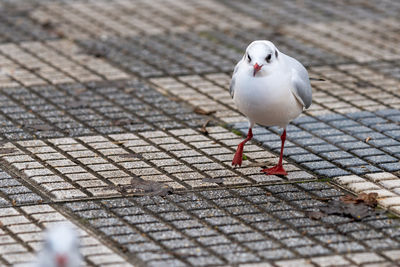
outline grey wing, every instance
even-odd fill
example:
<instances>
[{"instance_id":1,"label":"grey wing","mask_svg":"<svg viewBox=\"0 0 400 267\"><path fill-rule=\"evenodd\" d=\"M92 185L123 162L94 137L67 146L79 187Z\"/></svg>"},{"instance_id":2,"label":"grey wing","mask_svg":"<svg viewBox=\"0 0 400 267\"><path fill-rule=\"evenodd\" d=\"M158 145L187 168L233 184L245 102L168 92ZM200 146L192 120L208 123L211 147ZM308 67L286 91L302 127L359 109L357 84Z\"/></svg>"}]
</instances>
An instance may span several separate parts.
<instances>
[{"instance_id":1,"label":"grey wing","mask_svg":"<svg viewBox=\"0 0 400 267\"><path fill-rule=\"evenodd\" d=\"M235 77L233 76L230 83L229 92L232 98L234 97L234 91L235 81Z\"/></svg>"},{"instance_id":2,"label":"grey wing","mask_svg":"<svg viewBox=\"0 0 400 267\"><path fill-rule=\"evenodd\" d=\"M229 91L232 98L234 97L235 82L236 78L235 75L239 67L240 62L235 66L232 77L230 84Z\"/></svg>"},{"instance_id":3,"label":"grey wing","mask_svg":"<svg viewBox=\"0 0 400 267\"><path fill-rule=\"evenodd\" d=\"M312 102L312 91L310 82L307 70L305 68L302 64L293 58L287 56L291 69L292 73L292 82L293 84L292 91L296 97L303 105L306 109L309 108Z\"/></svg>"}]
</instances>

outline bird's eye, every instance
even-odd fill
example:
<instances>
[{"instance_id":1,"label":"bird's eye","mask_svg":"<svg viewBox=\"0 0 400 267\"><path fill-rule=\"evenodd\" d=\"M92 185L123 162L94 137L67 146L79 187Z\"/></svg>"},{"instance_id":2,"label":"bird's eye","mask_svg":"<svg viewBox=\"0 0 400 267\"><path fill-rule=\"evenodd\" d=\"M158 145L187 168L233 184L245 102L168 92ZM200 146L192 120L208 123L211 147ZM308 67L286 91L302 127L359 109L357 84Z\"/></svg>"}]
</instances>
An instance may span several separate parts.
<instances>
[{"instance_id":1,"label":"bird's eye","mask_svg":"<svg viewBox=\"0 0 400 267\"><path fill-rule=\"evenodd\" d=\"M249 62L251 62L251 58L249 54L247 54L248 63Z\"/></svg>"},{"instance_id":2,"label":"bird's eye","mask_svg":"<svg viewBox=\"0 0 400 267\"><path fill-rule=\"evenodd\" d=\"M271 54L270 54L265 58L268 63L271 59Z\"/></svg>"}]
</instances>

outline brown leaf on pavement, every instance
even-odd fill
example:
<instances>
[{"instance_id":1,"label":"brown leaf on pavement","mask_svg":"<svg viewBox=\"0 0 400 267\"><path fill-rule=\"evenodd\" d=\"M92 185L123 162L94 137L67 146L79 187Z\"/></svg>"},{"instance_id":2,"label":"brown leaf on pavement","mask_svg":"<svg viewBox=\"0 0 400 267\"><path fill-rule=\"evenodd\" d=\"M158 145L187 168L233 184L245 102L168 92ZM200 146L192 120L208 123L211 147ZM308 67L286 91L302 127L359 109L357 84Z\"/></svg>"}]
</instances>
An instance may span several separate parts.
<instances>
[{"instance_id":1,"label":"brown leaf on pavement","mask_svg":"<svg viewBox=\"0 0 400 267\"><path fill-rule=\"evenodd\" d=\"M351 195L346 195L342 197L340 197L340 199L343 203L352 204L356 204L357 202L356 197Z\"/></svg>"},{"instance_id":2,"label":"brown leaf on pavement","mask_svg":"<svg viewBox=\"0 0 400 267\"><path fill-rule=\"evenodd\" d=\"M378 193L362 193L357 196L347 195L340 198L340 200L335 200L328 202L326 207L320 208L320 211L328 215L335 215L352 218L356 220L361 220L367 217L374 216L379 213L374 209L377 205L377 201Z\"/></svg>"},{"instance_id":3,"label":"brown leaf on pavement","mask_svg":"<svg viewBox=\"0 0 400 267\"><path fill-rule=\"evenodd\" d=\"M321 219L321 218L326 216L326 214L322 212L316 211L310 211L312 212L307 212L306 214L310 219L317 220Z\"/></svg>"},{"instance_id":4,"label":"brown leaf on pavement","mask_svg":"<svg viewBox=\"0 0 400 267\"><path fill-rule=\"evenodd\" d=\"M209 123L211 120L212 119L208 119L202 126L200 130L200 132L204 134L204 135L208 135L208 132L206 128Z\"/></svg>"},{"instance_id":5,"label":"brown leaf on pavement","mask_svg":"<svg viewBox=\"0 0 400 267\"><path fill-rule=\"evenodd\" d=\"M75 101L70 101L65 103L65 105L69 108L84 108L88 106L89 106L89 102L85 100L79 100Z\"/></svg>"},{"instance_id":6,"label":"brown leaf on pavement","mask_svg":"<svg viewBox=\"0 0 400 267\"><path fill-rule=\"evenodd\" d=\"M167 196L165 195L170 194L173 192L173 188L169 187L168 185L152 181L150 181L144 180L138 177L135 177L131 179L131 184L132 188L136 191L142 192L150 195Z\"/></svg>"},{"instance_id":7,"label":"brown leaf on pavement","mask_svg":"<svg viewBox=\"0 0 400 267\"><path fill-rule=\"evenodd\" d=\"M196 107L193 111L198 114L203 115L210 115L216 112L217 111L206 111L203 109L199 107Z\"/></svg>"},{"instance_id":8,"label":"brown leaf on pavement","mask_svg":"<svg viewBox=\"0 0 400 267\"><path fill-rule=\"evenodd\" d=\"M133 124L133 120L126 118L121 118L123 119L119 119L112 122L113 125L118 126L123 126Z\"/></svg>"},{"instance_id":9,"label":"brown leaf on pavement","mask_svg":"<svg viewBox=\"0 0 400 267\"><path fill-rule=\"evenodd\" d=\"M132 194L136 196L165 196L174 192L173 188L165 184L153 181L145 180L139 177L135 177L131 179L131 184L125 185L127 184L110 185L102 189L106 190L110 189L115 190L123 194Z\"/></svg>"},{"instance_id":10,"label":"brown leaf on pavement","mask_svg":"<svg viewBox=\"0 0 400 267\"><path fill-rule=\"evenodd\" d=\"M377 193L371 193L365 194L367 193L362 193L357 196L355 197L356 196L347 195L340 198L341 201L348 204L357 204L362 203L371 207L376 207L377 203L377 199L378 195Z\"/></svg>"},{"instance_id":11,"label":"brown leaf on pavement","mask_svg":"<svg viewBox=\"0 0 400 267\"><path fill-rule=\"evenodd\" d=\"M115 155L121 158L136 158L143 159L143 156L140 154L128 153L130 154L121 154Z\"/></svg>"},{"instance_id":12,"label":"brown leaf on pavement","mask_svg":"<svg viewBox=\"0 0 400 267\"><path fill-rule=\"evenodd\" d=\"M48 30L52 30L55 29L55 24L53 22L49 20L46 20L41 23L40 24L42 27Z\"/></svg>"},{"instance_id":13,"label":"brown leaf on pavement","mask_svg":"<svg viewBox=\"0 0 400 267\"><path fill-rule=\"evenodd\" d=\"M345 203L341 201L329 201L328 206L320 208L320 211L328 215L337 215L339 216L352 218L355 220L361 220L367 217L376 215L377 214L373 208L364 204Z\"/></svg>"},{"instance_id":14,"label":"brown leaf on pavement","mask_svg":"<svg viewBox=\"0 0 400 267\"><path fill-rule=\"evenodd\" d=\"M47 124L37 124L33 125L24 125L23 127L27 129L29 129L35 131L49 131L53 129L53 127Z\"/></svg>"},{"instance_id":15,"label":"brown leaf on pavement","mask_svg":"<svg viewBox=\"0 0 400 267\"><path fill-rule=\"evenodd\" d=\"M358 197L359 200L363 202L367 205L372 207L376 207L377 205L377 200L378 194L376 193L371 193L365 194L367 193L361 193Z\"/></svg>"}]
</instances>

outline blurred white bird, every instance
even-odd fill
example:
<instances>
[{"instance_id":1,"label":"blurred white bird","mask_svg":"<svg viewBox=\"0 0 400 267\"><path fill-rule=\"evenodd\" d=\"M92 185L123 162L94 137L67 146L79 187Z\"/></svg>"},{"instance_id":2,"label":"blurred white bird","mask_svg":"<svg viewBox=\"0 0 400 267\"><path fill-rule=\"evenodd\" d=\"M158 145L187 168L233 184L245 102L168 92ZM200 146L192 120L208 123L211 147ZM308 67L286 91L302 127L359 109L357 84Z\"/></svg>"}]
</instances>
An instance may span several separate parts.
<instances>
[{"instance_id":1,"label":"blurred white bird","mask_svg":"<svg viewBox=\"0 0 400 267\"><path fill-rule=\"evenodd\" d=\"M71 225L65 224L60 224L48 230L46 233L45 239L42 251L39 252L37 262L33 265L36 267L76 267L80 266L81 262L81 256L79 250L79 240L77 232L73 229Z\"/></svg>"},{"instance_id":2,"label":"blurred white bird","mask_svg":"<svg viewBox=\"0 0 400 267\"><path fill-rule=\"evenodd\" d=\"M252 138L252 128L255 123L265 126L278 126L284 129L281 137L281 149L279 161L276 166L262 170L265 174L288 175L282 165L283 150L286 137L286 128L289 122L299 116L302 111L310 106L312 101L312 91L309 78L307 71L302 64L295 59L279 51L272 42L264 40L252 42L247 48L243 57L235 67L230 86L230 93L239 110L249 119L249 129L247 137L244 141L239 144L231 165L241 165L244 144Z\"/></svg>"}]
</instances>

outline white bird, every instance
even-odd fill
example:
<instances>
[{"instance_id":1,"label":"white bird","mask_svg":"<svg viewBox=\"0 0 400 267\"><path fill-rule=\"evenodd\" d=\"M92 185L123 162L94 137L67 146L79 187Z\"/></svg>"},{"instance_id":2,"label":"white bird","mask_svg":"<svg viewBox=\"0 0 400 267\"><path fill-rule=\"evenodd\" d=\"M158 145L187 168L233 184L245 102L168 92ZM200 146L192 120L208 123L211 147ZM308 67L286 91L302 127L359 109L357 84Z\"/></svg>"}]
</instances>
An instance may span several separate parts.
<instances>
[{"instance_id":1,"label":"white bird","mask_svg":"<svg viewBox=\"0 0 400 267\"><path fill-rule=\"evenodd\" d=\"M232 166L241 165L244 144L252 138L252 128L255 123L265 126L278 126L284 129L281 137L281 149L279 161L276 166L261 170L268 175L288 175L282 165L283 150L286 137L286 128L290 121L291 121L300 115L302 111L310 106L312 101L312 91L309 78L308 73L304 66L295 59L279 51L272 42L264 40L259 40L251 43L247 48L243 58L239 61L234 70L230 86L230 93L237 107L249 120L249 127L247 138L239 144L232 162Z\"/></svg>"},{"instance_id":2,"label":"white bird","mask_svg":"<svg viewBox=\"0 0 400 267\"><path fill-rule=\"evenodd\" d=\"M39 252L37 261L34 266L37 267L76 267L80 266L81 262L81 256L79 250L79 240L77 232L70 225L66 224L60 224L50 229L46 232L45 241L43 247L43 249Z\"/></svg>"}]
</instances>

